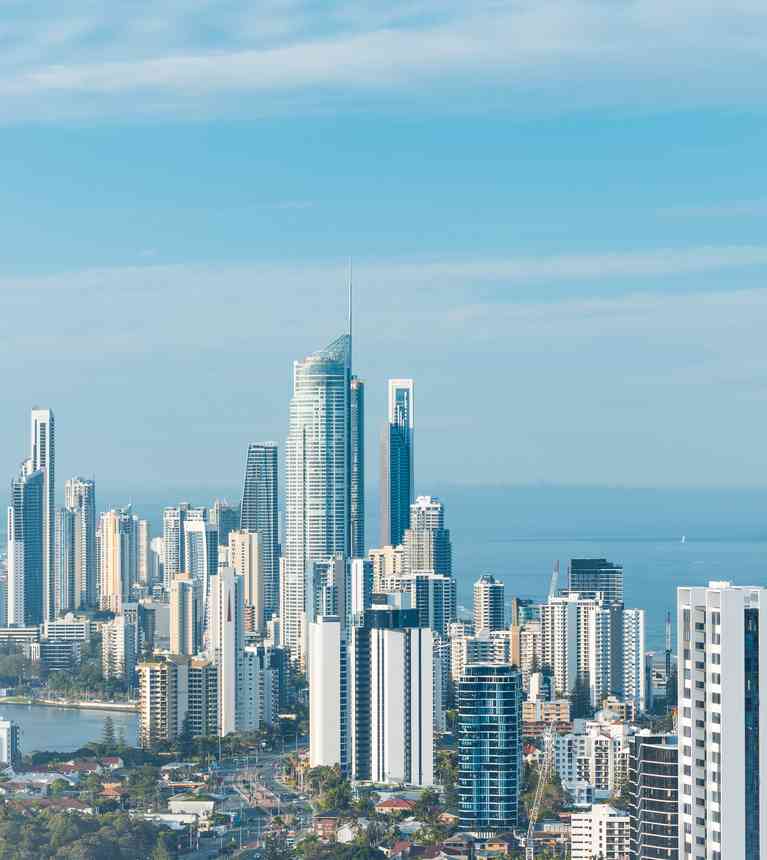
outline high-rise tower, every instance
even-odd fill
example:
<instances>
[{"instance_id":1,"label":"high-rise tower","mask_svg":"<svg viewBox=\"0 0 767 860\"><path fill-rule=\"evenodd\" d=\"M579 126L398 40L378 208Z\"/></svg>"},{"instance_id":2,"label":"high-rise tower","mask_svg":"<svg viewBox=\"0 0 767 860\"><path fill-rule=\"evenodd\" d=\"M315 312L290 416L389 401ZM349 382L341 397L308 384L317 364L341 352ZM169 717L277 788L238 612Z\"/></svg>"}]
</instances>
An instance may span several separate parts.
<instances>
[{"instance_id":1,"label":"high-rise tower","mask_svg":"<svg viewBox=\"0 0 767 860\"><path fill-rule=\"evenodd\" d=\"M279 542L278 519L278 445L273 442L251 443L248 447L240 517L240 531L258 533L263 571L264 621L270 620L273 614L279 614Z\"/></svg>"},{"instance_id":2,"label":"high-rise tower","mask_svg":"<svg viewBox=\"0 0 767 860\"><path fill-rule=\"evenodd\" d=\"M44 621L43 598L43 580L45 544L44 539L45 474L43 469L33 470L31 461L27 460L23 465L20 474L11 484L11 503L8 509L7 533L8 537L8 578L7 621L2 620L9 625L37 625Z\"/></svg>"},{"instance_id":3,"label":"high-rise tower","mask_svg":"<svg viewBox=\"0 0 767 860\"><path fill-rule=\"evenodd\" d=\"M138 519L129 506L122 509L115 509L101 514L99 528L101 552L100 565L100 582L99 605L102 610L118 613L122 612L123 604L130 601L133 587L138 579Z\"/></svg>"},{"instance_id":4,"label":"high-rise tower","mask_svg":"<svg viewBox=\"0 0 767 860\"><path fill-rule=\"evenodd\" d=\"M364 381L352 375L350 397L350 439L351 451L350 480L351 554L355 559L365 556L365 488L364 407Z\"/></svg>"},{"instance_id":5,"label":"high-rise tower","mask_svg":"<svg viewBox=\"0 0 767 860\"><path fill-rule=\"evenodd\" d=\"M344 334L323 349L294 364L293 393L289 409L289 430L286 449L287 482L286 493L285 605L282 609L285 641L294 657L298 657L304 604L304 578L310 564L338 553L348 556L351 548L351 334Z\"/></svg>"},{"instance_id":6,"label":"high-rise tower","mask_svg":"<svg viewBox=\"0 0 767 860\"><path fill-rule=\"evenodd\" d=\"M42 470L44 487L42 515L43 555L43 616L45 621L53 620L55 613L55 422L52 410L36 408L31 411L31 451L30 455L32 471Z\"/></svg>"},{"instance_id":7,"label":"high-rise tower","mask_svg":"<svg viewBox=\"0 0 767 860\"><path fill-rule=\"evenodd\" d=\"M184 523L190 507L189 503L182 503L178 506L165 508L163 514L164 564L164 587L169 592L172 579L179 573L186 571L184 552Z\"/></svg>"},{"instance_id":8,"label":"high-rise tower","mask_svg":"<svg viewBox=\"0 0 767 860\"><path fill-rule=\"evenodd\" d=\"M417 571L430 570L445 576L452 576L452 548L449 530L445 528L445 518L444 506L438 498L420 495L410 507L410 525L405 531L403 540L405 548L405 562L406 572L411 574Z\"/></svg>"},{"instance_id":9,"label":"high-rise tower","mask_svg":"<svg viewBox=\"0 0 767 860\"><path fill-rule=\"evenodd\" d=\"M503 629L505 625L505 587L503 582L497 580L491 575L482 575L475 583L473 589L473 616L475 632L479 633L482 629L490 631Z\"/></svg>"},{"instance_id":10,"label":"high-rise tower","mask_svg":"<svg viewBox=\"0 0 767 860\"><path fill-rule=\"evenodd\" d=\"M522 726L521 721L522 679L520 671L510 665L478 663L466 667L458 686L458 786L460 826L462 830L485 835L513 830L519 823L519 801L522 788Z\"/></svg>"},{"instance_id":11,"label":"high-rise tower","mask_svg":"<svg viewBox=\"0 0 767 860\"><path fill-rule=\"evenodd\" d=\"M414 431L414 384L412 379L390 379L388 387L388 419L381 442L380 511L380 526L381 544L396 546L402 543L404 532L409 527L410 507L414 500L414 458L413 453Z\"/></svg>"},{"instance_id":12,"label":"high-rise tower","mask_svg":"<svg viewBox=\"0 0 767 860\"><path fill-rule=\"evenodd\" d=\"M96 550L96 524L95 481L78 477L65 481L65 507L75 514L74 533L75 544L74 549L75 580L74 585L74 608L79 609L96 606L98 601L98 562Z\"/></svg>"},{"instance_id":13,"label":"high-rise tower","mask_svg":"<svg viewBox=\"0 0 767 860\"><path fill-rule=\"evenodd\" d=\"M679 857L703 857L707 860L738 858L765 860L767 851L767 696L761 688L761 670L765 665L767 617L767 590L762 586L736 586L727 581L712 581L707 587L677 588L678 730L678 843Z\"/></svg>"}]
</instances>

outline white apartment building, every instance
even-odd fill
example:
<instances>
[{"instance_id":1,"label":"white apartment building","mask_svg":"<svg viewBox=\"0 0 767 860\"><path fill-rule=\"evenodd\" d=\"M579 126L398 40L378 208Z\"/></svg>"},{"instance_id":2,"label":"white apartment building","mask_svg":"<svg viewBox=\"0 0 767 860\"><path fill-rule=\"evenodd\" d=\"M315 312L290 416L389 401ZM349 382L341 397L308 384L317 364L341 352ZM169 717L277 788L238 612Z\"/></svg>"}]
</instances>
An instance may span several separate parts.
<instances>
[{"instance_id":1,"label":"white apartment building","mask_svg":"<svg viewBox=\"0 0 767 860\"><path fill-rule=\"evenodd\" d=\"M0 765L16 767L20 764L22 751L21 750L21 737L22 731L20 725L13 721L0 718Z\"/></svg>"},{"instance_id":2,"label":"white apartment building","mask_svg":"<svg viewBox=\"0 0 767 860\"><path fill-rule=\"evenodd\" d=\"M505 584L491 575L483 575L475 583L473 587L473 618L475 630L479 632L483 630L499 630L505 628Z\"/></svg>"},{"instance_id":3,"label":"white apartment building","mask_svg":"<svg viewBox=\"0 0 767 860\"><path fill-rule=\"evenodd\" d=\"M578 719L574 721L574 732L556 735L554 749L554 767L565 789L574 795L581 794L584 783L593 789L593 798L606 799L621 787L627 778L630 749L629 739L636 731L635 727L619 722L586 721Z\"/></svg>"},{"instance_id":4,"label":"white apartment building","mask_svg":"<svg viewBox=\"0 0 767 860\"><path fill-rule=\"evenodd\" d=\"M619 604L605 604L600 595L585 597L572 591L553 597L541 607L542 663L553 672L556 694L569 696L575 689L579 677L588 684L591 706L596 709L605 697L613 693L632 700L641 711L645 702L644 641L644 610L625 609Z\"/></svg>"},{"instance_id":5,"label":"white apartment building","mask_svg":"<svg viewBox=\"0 0 767 860\"><path fill-rule=\"evenodd\" d=\"M64 617L55 621L46 622L41 626L42 638L59 641L90 641L92 630L92 624L88 616L77 616L72 613L67 613Z\"/></svg>"},{"instance_id":6,"label":"white apartment building","mask_svg":"<svg viewBox=\"0 0 767 860\"><path fill-rule=\"evenodd\" d=\"M370 690L370 778L373 782L429 786L434 785L434 743L435 691L441 684L441 677L435 677L434 636L429 628L374 628L360 632L369 634L369 662L353 664L351 677L354 684ZM354 709L359 719L361 709L367 719L367 707ZM366 762L360 762L360 768L368 768Z\"/></svg>"},{"instance_id":7,"label":"white apartment building","mask_svg":"<svg viewBox=\"0 0 767 860\"><path fill-rule=\"evenodd\" d=\"M271 668L268 655L263 646L245 646L242 656L242 676L241 715L239 725L239 731L254 731L264 726L275 724L277 718L279 694L277 670Z\"/></svg>"},{"instance_id":8,"label":"white apartment building","mask_svg":"<svg viewBox=\"0 0 767 860\"><path fill-rule=\"evenodd\" d=\"M243 596L245 606L252 608L254 615L254 631L263 633L265 620L266 572L263 555L264 542L261 533L232 530L228 535L229 563L243 578L244 591Z\"/></svg>"},{"instance_id":9,"label":"white apartment building","mask_svg":"<svg viewBox=\"0 0 767 860\"><path fill-rule=\"evenodd\" d=\"M169 610L170 620L170 650L172 654L190 656L197 653L201 645L201 638L202 604L199 583L188 574L179 574L171 581L170 588Z\"/></svg>"},{"instance_id":10,"label":"white apartment building","mask_svg":"<svg viewBox=\"0 0 767 860\"><path fill-rule=\"evenodd\" d=\"M402 590L402 581L405 571L405 553L403 545L395 546L389 545L369 550L368 556L373 566L373 591L378 592L393 592Z\"/></svg>"},{"instance_id":11,"label":"white apartment building","mask_svg":"<svg viewBox=\"0 0 767 860\"><path fill-rule=\"evenodd\" d=\"M309 649L311 654L308 671L309 680L310 738L309 759L310 767L339 765L344 773L348 767L348 669L346 655L346 644L341 620L336 616L319 616L308 628Z\"/></svg>"},{"instance_id":12,"label":"white apartment building","mask_svg":"<svg viewBox=\"0 0 767 860\"><path fill-rule=\"evenodd\" d=\"M238 718L241 712L242 678L242 660L244 633L244 612L242 579L232 567L222 567L215 576L210 577L208 610L207 651L218 669L218 684L219 730L222 737L238 729Z\"/></svg>"},{"instance_id":13,"label":"white apartment building","mask_svg":"<svg viewBox=\"0 0 767 860\"><path fill-rule=\"evenodd\" d=\"M605 804L594 805L588 812L574 813L571 818L571 860L628 860L630 848L630 817Z\"/></svg>"},{"instance_id":14,"label":"white apartment building","mask_svg":"<svg viewBox=\"0 0 767 860\"><path fill-rule=\"evenodd\" d=\"M679 857L706 860L726 860L730 858L767 859L767 692L761 690L760 667L767 666L767 590L762 587L735 586L726 581L709 583L708 587L678 588L677 595L678 665L679 821Z\"/></svg>"},{"instance_id":15,"label":"white apartment building","mask_svg":"<svg viewBox=\"0 0 767 860\"><path fill-rule=\"evenodd\" d=\"M515 665L519 663L518 629L491 630L484 628L475 635L452 635L450 639L450 675L453 682L458 682L466 665L479 662L488 663L510 663ZM460 628L453 624L448 627L455 634Z\"/></svg>"},{"instance_id":16,"label":"white apartment building","mask_svg":"<svg viewBox=\"0 0 767 860\"><path fill-rule=\"evenodd\" d=\"M134 675L137 656L137 645L138 637L136 625L130 622L125 615L118 615L112 620L103 624L101 628L102 638L102 673L105 678L121 678L131 683Z\"/></svg>"}]
</instances>

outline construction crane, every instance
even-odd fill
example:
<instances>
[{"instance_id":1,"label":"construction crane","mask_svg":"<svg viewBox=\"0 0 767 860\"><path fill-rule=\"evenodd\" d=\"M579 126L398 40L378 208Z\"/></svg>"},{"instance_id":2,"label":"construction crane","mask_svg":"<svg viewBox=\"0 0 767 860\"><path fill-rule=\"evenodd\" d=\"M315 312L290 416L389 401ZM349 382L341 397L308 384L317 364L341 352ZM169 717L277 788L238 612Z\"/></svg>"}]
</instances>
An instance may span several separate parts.
<instances>
[{"instance_id":1,"label":"construction crane","mask_svg":"<svg viewBox=\"0 0 767 860\"><path fill-rule=\"evenodd\" d=\"M539 773L533 805L529 814L527 837L525 843L525 860L535 860L534 831L540 811L544 789L549 780L553 766L554 750L554 723L549 723L544 731L543 744L544 742L543 759L539 768Z\"/></svg>"}]
</instances>

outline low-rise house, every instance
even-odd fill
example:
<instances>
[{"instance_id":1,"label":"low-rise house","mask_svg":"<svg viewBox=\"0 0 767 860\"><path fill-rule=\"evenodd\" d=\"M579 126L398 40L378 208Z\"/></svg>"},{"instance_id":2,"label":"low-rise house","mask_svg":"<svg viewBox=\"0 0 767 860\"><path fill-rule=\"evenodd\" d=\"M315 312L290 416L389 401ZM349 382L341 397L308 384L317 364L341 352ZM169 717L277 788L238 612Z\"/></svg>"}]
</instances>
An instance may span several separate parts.
<instances>
[{"instance_id":1,"label":"low-rise house","mask_svg":"<svg viewBox=\"0 0 767 860\"><path fill-rule=\"evenodd\" d=\"M314 833L324 842L335 842L339 824L339 817L337 813L314 814L312 825Z\"/></svg>"},{"instance_id":2,"label":"low-rise house","mask_svg":"<svg viewBox=\"0 0 767 860\"><path fill-rule=\"evenodd\" d=\"M58 812L63 812L85 814L93 814L93 807L87 803L76 798L67 797L51 798L15 798L8 801L8 806L23 812L26 809L43 809Z\"/></svg>"},{"instance_id":3,"label":"low-rise house","mask_svg":"<svg viewBox=\"0 0 767 860\"><path fill-rule=\"evenodd\" d=\"M181 814L194 815L199 822L206 822L213 816L218 801L213 797L209 795L201 795L179 794L168 799L168 808L171 813L176 814Z\"/></svg>"},{"instance_id":4,"label":"low-rise house","mask_svg":"<svg viewBox=\"0 0 767 860\"><path fill-rule=\"evenodd\" d=\"M48 795L53 784L61 779L71 787L77 786L79 779L78 774L68 774L46 771L41 773L37 770L14 774L13 778L8 782L0 784L0 789L6 794L11 794L17 791L44 796Z\"/></svg>"},{"instance_id":5,"label":"low-rise house","mask_svg":"<svg viewBox=\"0 0 767 860\"><path fill-rule=\"evenodd\" d=\"M345 822L338 827L336 833L336 841L341 844L348 844L352 842L361 834L366 832L370 823L367 819L360 818L350 822Z\"/></svg>"},{"instance_id":6,"label":"low-rise house","mask_svg":"<svg viewBox=\"0 0 767 860\"><path fill-rule=\"evenodd\" d=\"M412 813L416 806L416 802L407 798L395 797L390 797L377 803L375 807L376 813L385 815L406 814Z\"/></svg>"},{"instance_id":7,"label":"low-rise house","mask_svg":"<svg viewBox=\"0 0 767 860\"><path fill-rule=\"evenodd\" d=\"M102 797L109 799L113 799L120 800L128 794L127 788L121 782L107 782L102 785Z\"/></svg>"}]
</instances>

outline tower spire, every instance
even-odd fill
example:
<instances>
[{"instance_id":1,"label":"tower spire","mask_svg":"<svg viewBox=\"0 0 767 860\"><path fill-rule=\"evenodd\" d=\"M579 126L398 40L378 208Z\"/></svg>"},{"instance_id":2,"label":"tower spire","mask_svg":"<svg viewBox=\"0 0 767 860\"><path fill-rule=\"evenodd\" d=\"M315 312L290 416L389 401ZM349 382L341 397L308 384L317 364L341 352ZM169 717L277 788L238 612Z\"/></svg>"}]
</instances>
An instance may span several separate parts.
<instances>
[{"instance_id":1,"label":"tower spire","mask_svg":"<svg viewBox=\"0 0 767 860\"><path fill-rule=\"evenodd\" d=\"M350 256L348 266L348 332L351 337L352 334L353 310L353 264L352 259Z\"/></svg>"}]
</instances>

